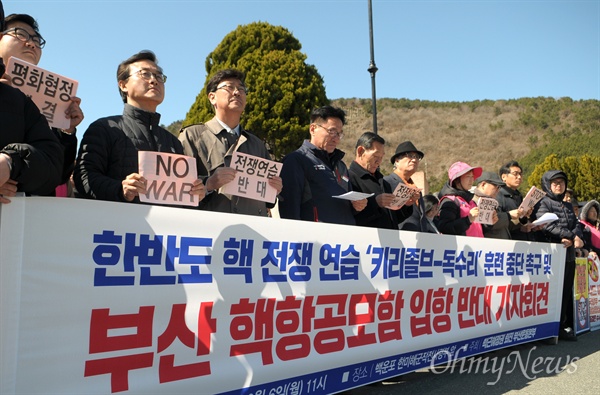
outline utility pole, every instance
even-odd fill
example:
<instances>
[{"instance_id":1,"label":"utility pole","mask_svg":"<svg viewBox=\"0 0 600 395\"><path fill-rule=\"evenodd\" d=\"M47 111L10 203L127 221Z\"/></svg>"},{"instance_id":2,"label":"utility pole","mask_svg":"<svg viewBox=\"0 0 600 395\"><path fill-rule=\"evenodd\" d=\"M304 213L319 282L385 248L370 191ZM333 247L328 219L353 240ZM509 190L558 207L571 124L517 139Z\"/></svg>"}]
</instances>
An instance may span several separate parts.
<instances>
[{"instance_id":1,"label":"utility pole","mask_svg":"<svg viewBox=\"0 0 600 395\"><path fill-rule=\"evenodd\" d=\"M370 61L369 68L366 70L370 73L371 77L372 103L373 132L373 133L377 134L377 116L376 93L376 88L375 75L378 70L375 64L374 55L373 32L372 4L372 0L368 0L369 27L370 43Z\"/></svg>"}]
</instances>

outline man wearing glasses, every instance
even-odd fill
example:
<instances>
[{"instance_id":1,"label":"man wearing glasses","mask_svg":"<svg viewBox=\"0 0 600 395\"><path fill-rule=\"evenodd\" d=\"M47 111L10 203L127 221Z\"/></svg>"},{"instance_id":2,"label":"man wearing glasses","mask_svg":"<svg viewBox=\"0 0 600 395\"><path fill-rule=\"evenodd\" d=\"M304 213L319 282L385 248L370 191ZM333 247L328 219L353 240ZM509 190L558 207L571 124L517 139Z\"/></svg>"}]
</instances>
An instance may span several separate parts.
<instances>
[{"instance_id":1,"label":"man wearing glasses","mask_svg":"<svg viewBox=\"0 0 600 395\"><path fill-rule=\"evenodd\" d=\"M138 151L150 151L183 154L183 147L177 138L159 126L160 116L156 111L164 98L166 77L159 66L154 53L150 51L141 51L121 63L117 70L117 79L119 92L125 105L123 115L101 118L91 124L83 136L74 172L74 179L77 192L83 197L102 200L139 203L139 195L146 193L147 180L138 173ZM199 196L200 200L205 196L204 186L199 179L194 182L190 193Z\"/></svg>"},{"instance_id":2,"label":"man wearing glasses","mask_svg":"<svg viewBox=\"0 0 600 395\"><path fill-rule=\"evenodd\" d=\"M518 189L522 183L523 177L522 169L518 162L514 161L510 161L501 167L499 171L500 176L505 185L501 186L496 198L499 204L499 210L507 212L513 212L519 207L523 200L523 197ZM536 241L529 218L532 210L526 213L519 212L520 218L510 223L509 228L511 239L515 240Z\"/></svg>"},{"instance_id":3,"label":"man wearing glasses","mask_svg":"<svg viewBox=\"0 0 600 395\"><path fill-rule=\"evenodd\" d=\"M247 95L247 89L244 82L246 77L240 70L226 69L218 72L207 82L206 89L208 98L215 112L215 117L206 123L187 126L182 129L179 138L183 145L185 154L196 158L199 178L203 176L208 193L200 207L205 210L261 216L269 216L269 210L275 206L258 200L220 193L219 188L235 179L236 170L230 164L234 151L266 159L272 160L265 143L249 131L244 129L240 123L241 117L246 105ZM269 184L279 193L282 188L282 180L277 176L269 179Z\"/></svg>"},{"instance_id":4,"label":"man wearing glasses","mask_svg":"<svg viewBox=\"0 0 600 395\"><path fill-rule=\"evenodd\" d=\"M63 163L62 147L50 129L46 120L32 101L19 90L4 83L0 83L0 204L6 204L11 203L9 197L14 196L18 190L34 194L50 194L58 184ZM0 0L0 31L5 31L4 9ZM0 77L4 74L4 60L0 56Z\"/></svg>"},{"instance_id":5,"label":"man wearing glasses","mask_svg":"<svg viewBox=\"0 0 600 395\"><path fill-rule=\"evenodd\" d=\"M384 188L389 191L393 192L400 183L412 186L416 186L411 177L418 171L420 162L424 156L424 153L418 150L411 141L405 141L398 145L394 155L390 159L393 166L393 173L384 177ZM415 193L412 198L408 200L402 208L393 212L398 228L413 231L424 231L428 227L424 211L421 209L424 205L420 191ZM416 216L415 220L408 223L409 227L404 229L403 224L410 216ZM420 224L420 228L413 228L414 223Z\"/></svg>"},{"instance_id":6,"label":"man wearing glasses","mask_svg":"<svg viewBox=\"0 0 600 395\"><path fill-rule=\"evenodd\" d=\"M0 31L0 55L6 63L11 56L36 65L39 63L46 41L40 34L37 21L31 16L26 14L11 14L6 17L5 28ZM67 196L67 183L70 178L73 168L77 147L76 127L82 122L84 116L80 107L81 99L74 96L70 98L70 104L65 113L65 117L70 120L70 128L62 130L54 128L52 130L64 148L64 165L61 178L61 186L51 194L59 196ZM11 84L9 77L5 75L1 82Z\"/></svg>"},{"instance_id":7,"label":"man wearing glasses","mask_svg":"<svg viewBox=\"0 0 600 395\"><path fill-rule=\"evenodd\" d=\"M345 122L345 113L342 109L329 106L323 106L312 111L310 129L310 140L305 140L301 147L289 154L283 159L282 176L284 187L279 199L279 214L283 218L352 225L356 224L354 215L364 209L367 204L367 199L352 201L334 198L352 190L348 169L342 160L346 153L336 148L343 136L343 126Z\"/></svg>"}]
</instances>

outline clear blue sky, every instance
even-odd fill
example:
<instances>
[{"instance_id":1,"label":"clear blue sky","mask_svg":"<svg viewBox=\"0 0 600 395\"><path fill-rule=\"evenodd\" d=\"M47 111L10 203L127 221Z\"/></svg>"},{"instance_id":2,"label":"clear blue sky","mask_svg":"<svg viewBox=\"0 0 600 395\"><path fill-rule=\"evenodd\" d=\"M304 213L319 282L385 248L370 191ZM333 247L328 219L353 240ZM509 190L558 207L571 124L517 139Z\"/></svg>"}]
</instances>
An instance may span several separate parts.
<instances>
[{"instance_id":1,"label":"clear blue sky","mask_svg":"<svg viewBox=\"0 0 600 395\"><path fill-rule=\"evenodd\" d=\"M371 79L367 70L370 59L368 13L368 0L280 0L274 1L178 0L3 0L6 13L29 13L38 20L42 34L48 41L39 66L80 81L79 92L86 117L79 129L80 136L89 123L100 117L122 113L122 104L117 89L116 68L121 61L142 49L154 50L168 78L165 101L159 108L163 125L183 119L206 80L205 58L227 34L241 25L261 21L285 27L300 41L308 63L315 65L324 79L328 98L371 98ZM373 11L377 96L440 101L464 101L529 97L570 97L574 99L600 99L600 0L431 1L373 0Z\"/></svg>"}]
</instances>

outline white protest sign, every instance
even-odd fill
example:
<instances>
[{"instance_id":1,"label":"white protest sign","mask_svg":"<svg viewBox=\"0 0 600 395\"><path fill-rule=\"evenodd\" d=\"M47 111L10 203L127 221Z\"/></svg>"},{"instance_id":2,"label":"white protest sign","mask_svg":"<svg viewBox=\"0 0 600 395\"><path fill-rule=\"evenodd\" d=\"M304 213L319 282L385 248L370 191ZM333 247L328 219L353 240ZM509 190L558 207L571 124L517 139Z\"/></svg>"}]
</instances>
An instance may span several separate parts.
<instances>
[{"instance_id":1,"label":"white protest sign","mask_svg":"<svg viewBox=\"0 0 600 395\"><path fill-rule=\"evenodd\" d=\"M526 212L531 208L535 206L546 194L546 193L534 186L532 186L526 195L523 201L519 207L519 209L523 209Z\"/></svg>"},{"instance_id":2,"label":"white protest sign","mask_svg":"<svg viewBox=\"0 0 600 395\"><path fill-rule=\"evenodd\" d=\"M401 208L407 201L420 191L417 187L408 185L401 183L399 183L395 189L393 193L395 195L395 199L390 204L387 208L394 210Z\"/></svg>"},{"instance_id":3,"label":"white protest sign","mask_svg":"<svg viewBox=\"0 0 600 395\"><path fill-rule=\"evenodd\" d=\"M268 179L279 175L282 167L281 163L250 155L238 152L234 152L231 162L231 167L237 170L237 174L233 180L223 186L221 192L232 195L239 196L266 202L274 203L277 195L277 190L269 185Z\"/></svg>"},{"instance_id":4,"label":"white protest sign","mask_svg":"<svg viewBox=\"0 0 600 395\"><path fill-rule=\"evenodd\" d=\"M261 217L180 208L49 197L19 197L0 207L0 394L106 394L129 395L250 394L327 395L453 361L558 335L566 250L560 244L515 241L423 233Z\"/></svg>"},{"instance_id":5,"label":"white protest sign","mask_svg":"<svg viewBox=\"0 0 600 395\"><path fill-rule=\"evenodd\" d=\"M192 187L193 182L198 178L195 158L183 155L148 151L138 151L139 168L139 172L147 181L146 193L139 196L141 202L171 205L198 206L199 201L198 196L189 194Z\"/></svg>"},{"instance_id":6,"label":"white protest sign","mask_svg":"<svg viewBox=\"0 0 600 395\"><path fill-rule=\"evenodd\" d=\"M479 214L475 222L489 225L493 225L493 215L497 208L498 203L495 199L483 197L480 197L478 201Z\"/></svg>"},{"instance_id":7,"label":"white protest sign","mask_svg":"<svg viewBox=\"0 0 600 395\"><path fill-rule=\"evenodd\" d=\"M64 114L71 102L69 101L72 96L76 96L78 86L78 82L55 73L46 70L35 65L14 57L10 57L7 66L6 72L11 78L13 86L18 88L25 94L29 96L46 118L50 126L61 129L68 129L70 126L70 119L66 118Z\"/></svg>"}]
</instances>

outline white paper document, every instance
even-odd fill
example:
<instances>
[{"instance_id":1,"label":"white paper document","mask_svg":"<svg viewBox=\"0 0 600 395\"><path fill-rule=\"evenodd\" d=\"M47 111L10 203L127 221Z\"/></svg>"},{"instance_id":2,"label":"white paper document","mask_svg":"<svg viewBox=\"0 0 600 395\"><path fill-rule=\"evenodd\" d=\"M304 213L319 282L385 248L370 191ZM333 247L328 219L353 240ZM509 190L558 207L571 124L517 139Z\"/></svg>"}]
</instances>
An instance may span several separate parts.
<instances>
[{"instance_id":1,"label":"white paper document","mask_svg":"<svg viewBox=\"0 0 600 395\"><path fill-rule=\"evenodd\" d=\"M556 221L558 218L556 214L552 213L546 213L536 220L532 222L532 225L535 226L543 225Z\"/></svg>"},{"instance_id":2,"label":"white paper document","mask_svg":"<svg viewBox=\"0 0 600 395\"><path fill-rule=\"evenodd\" d=\"M353 191L340 195L331 197L341 199L347 200L354 201L365 199L374 195L373 193L368 194L354 191Z\"/></svg>"}]
</instances>

